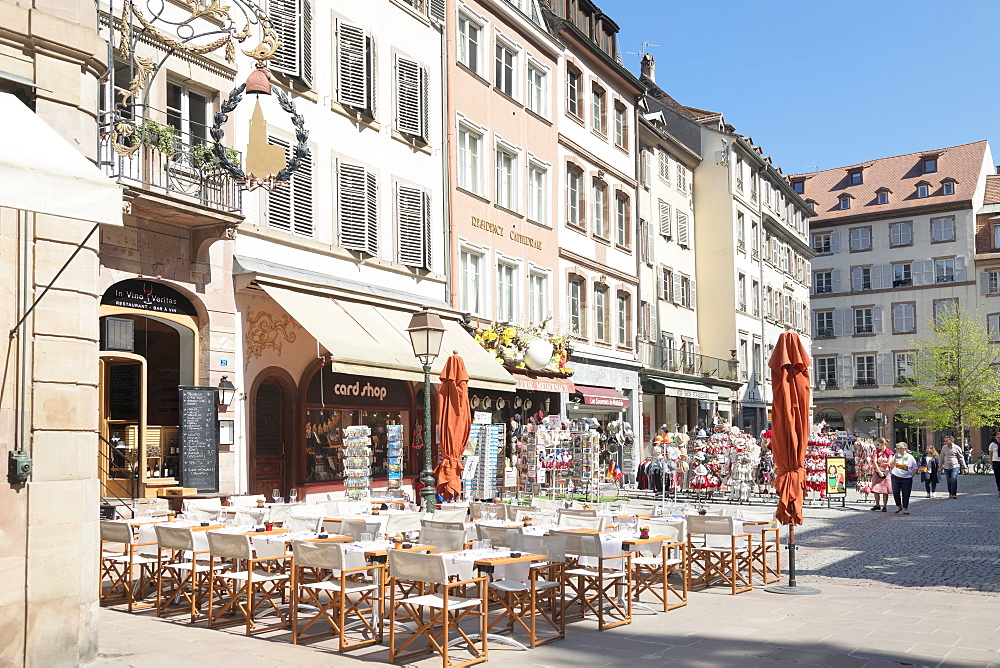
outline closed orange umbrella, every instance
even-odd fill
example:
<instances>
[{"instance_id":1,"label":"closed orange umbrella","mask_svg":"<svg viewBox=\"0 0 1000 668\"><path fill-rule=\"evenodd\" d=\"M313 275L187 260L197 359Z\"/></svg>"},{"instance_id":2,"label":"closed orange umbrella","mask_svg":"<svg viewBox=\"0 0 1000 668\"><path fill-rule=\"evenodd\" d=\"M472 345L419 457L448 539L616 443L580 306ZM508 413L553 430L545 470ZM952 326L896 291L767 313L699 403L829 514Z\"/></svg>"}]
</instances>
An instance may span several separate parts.
<instances>
[{"instance_id":1,"label":"closed orange umbrella","mask_svg":"<svg viewBox=\"0 0 1000 668\"><path fill-rule=\"evenodd\" d=\"M768 591L780 593L820 593L815 589L795 586L795 551L794 526L803 523L802 505L804 500L806 477L804 465L809 432L809 409L811 401L809 368L811 360L798 335L792 331L785 331L779 337L769 362L773 398L771 447L776 469L775 487L780 500L774 517L782 524L789 526L789 585L768 587Z\"/></svg>"},{"instance_id":2,"label":"closed orange umbrella","mask_svg":"<svg viewBox=\"0 0 1000 668\"><path fill-rule=\"evenodd\" d=\"M446 500L458 497L461 492L461 475L463 468L460 459L467 443L471 427L471 415L468 397L468 387L469 377L463 359L456 352L447 359L440 376L441 384L438 399L438 423L440 430L440 438L438 451L439 461L435 469L438 493Z\"/></svg>"}]
</instances>

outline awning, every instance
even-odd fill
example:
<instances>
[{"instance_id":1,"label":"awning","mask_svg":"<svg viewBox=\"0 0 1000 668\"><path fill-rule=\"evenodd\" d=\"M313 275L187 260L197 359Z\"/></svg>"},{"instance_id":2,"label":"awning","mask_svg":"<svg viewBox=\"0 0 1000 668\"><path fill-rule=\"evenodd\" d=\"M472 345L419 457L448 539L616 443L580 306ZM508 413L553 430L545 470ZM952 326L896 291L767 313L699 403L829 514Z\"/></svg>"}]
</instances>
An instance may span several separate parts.
<instances>
[{"instance_id":1,"label":"awning","mask_svg":"<svg viewBox=\"0 0 1000 668\"><path fill-rule=\"evenodd\" d=\"M325 347L332 357L331 369L335 372L423 382L423 370L414 356L406 329L412 314L406 311L341 299L263 283L259 286ZM462 356L470 376L470 387L502 391L512 391L515 383L511 375L469 336L457 321L444 318L445 331L440 354L432 367L431 373L435 380L440 373L448 356L455 350Z\"/></svg>"},{"instance_id":2,"label":"awning","mask_svg":"<svg viewBox=\"0 0 1000 668\"><path fill-rule=\"evenodd\" d=\"M547 377L543 377L528 375L515 371L514 376L517 390L549 392L554 393L571 393L575 392L575 387L572 381L565 378Z\"/></svg>"},{"instance_id":3,"label":"awning","mask_svg":"<svg viewBox=\"0 0 1000 668\"><path fill-rule=\"evenodd\" d=\"M717 401L719 396L718 391L714 388L703 384L691 382L687 382L680 380L655 377L647 377L647 380L662 388L665 395L683 398L691 398L701 400Z\"/></svg>"},{"instance_id":4,"label":"awning","mask_svg":"<svg viewBox=\"0 0 1000 668\"><path fill-rule=\"evenodd\" d=\"M115 226L122 226L122 188L91 163L84 155L14 96L8 93L0 93L0 147L0 206Z\"/></svg>"},{"instance_id":5,"label":"awning","mask_svg":"<svg viewBox=\"0 0 1000 668\"><path fill-rule=\"evenodd\" d=\"M629 406L629 399L622 393L610 388L592 387L577 385L575 387L577 393L581 394L583 398L583 403L590 405L618 407L623 408Z\"/></svg>"}]
</instances>

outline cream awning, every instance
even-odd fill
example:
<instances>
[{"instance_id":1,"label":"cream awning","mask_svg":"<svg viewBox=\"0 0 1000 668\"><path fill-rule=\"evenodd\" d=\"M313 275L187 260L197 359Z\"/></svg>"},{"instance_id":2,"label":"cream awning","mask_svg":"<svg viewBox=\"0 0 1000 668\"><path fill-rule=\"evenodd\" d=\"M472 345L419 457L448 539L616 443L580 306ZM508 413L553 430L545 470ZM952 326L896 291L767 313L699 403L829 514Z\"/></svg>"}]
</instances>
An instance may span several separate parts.
<instances>
[{"instance_id":1,"label":"cream awning","mask_svg":"<svg viewBox=\"0 0 1000 668\"><path fill-rule=\"evenodd\" d=\"M122 188L91 163L84 155L14 96L8 93L0 93L0 168L0 206L115 226L122 226Z\"/></svg>"},{"instance_id":2,"label":"cream awning","mask_svg":"<svg viewBox=\"0 0 1000 668\"><path fill-rule=\"evenodd\" d=\"M341 373L423 382L423 370L415 357L406 330L413 312L327 296L259 282L260 287L326 348L332 357L332 370ZM496 391L514 391L515 380L491 355L475 342L457 321L444 317L445 332L440 354L432 367L432 377L436 381L448 356L455 350L462 356L470 377L470 387Z\"/></svg>"}]
</instances>

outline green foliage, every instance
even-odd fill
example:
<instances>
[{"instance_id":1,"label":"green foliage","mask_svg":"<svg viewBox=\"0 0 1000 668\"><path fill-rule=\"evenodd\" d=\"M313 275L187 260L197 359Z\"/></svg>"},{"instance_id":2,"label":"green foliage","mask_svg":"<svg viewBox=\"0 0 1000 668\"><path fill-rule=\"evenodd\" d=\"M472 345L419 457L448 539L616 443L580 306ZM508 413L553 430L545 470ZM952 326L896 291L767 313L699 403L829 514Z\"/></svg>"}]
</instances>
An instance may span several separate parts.
<instances>
[{"instance_id":1,"label":"green foliage","mask_svg":"<svg viewBox=\"0 0 1000 668\"><path fill-rule=\"evenodd\" d=\"M176 138L174 128L168 124L165 125L151 119L146 119L141 126L141 130L143 145L149 148L153 148L165 156L170 156L174 154L176 150Z\"/></svg>"},{"instance_id":2,"label":"green foliage","mask_svg":"<svg viewBox=\"0 0 1000 668\"><path fill-rule=\"evenodd\" d=\"M1000 349L991 343L987 329L963 310L939 316L936 328L926 337L910 342L916 353L908 394L918 410L898 413L897 417L911 424L929 426L939 431L961 432L964 437L966 428L974 428L994 423L1000 411L1000 375L996 366L1000 363Z\"/></svg>"},{"instance_id":3,"label":"green foliage","mask_svg":"<svg viewBox=\"0 0 1000 668\"><path fill-rule=\"evenodd\" d=\"M194 166L200 169L209 169L218 166L219 161L213 150L213 144L200 144L191 147L190 152ZM239 164L240 160L239 152L231 148L226 148L226 154L230 161L235 164Z\"/></svg>"}]
</instances>

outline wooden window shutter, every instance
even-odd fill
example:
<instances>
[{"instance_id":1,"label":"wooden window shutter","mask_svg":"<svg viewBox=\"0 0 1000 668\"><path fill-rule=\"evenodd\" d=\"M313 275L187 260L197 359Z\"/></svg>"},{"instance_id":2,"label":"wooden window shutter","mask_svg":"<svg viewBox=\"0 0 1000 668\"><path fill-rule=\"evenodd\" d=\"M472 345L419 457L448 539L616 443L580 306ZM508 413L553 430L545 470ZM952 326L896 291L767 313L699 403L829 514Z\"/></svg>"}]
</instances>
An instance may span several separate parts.
<instances>
[{"instance_id":1,"label":"wooden window shutter","mask_svg":"<svg viewBox=\"0 0 1000 668\"><path fill-rule=\"evenodd\" d=\"M365 201L366 205L366 223L367 229L366 252L374 256L378 256L378 183L376 174L370 171L366 171L366 197Z\"/></svg>"},{"instance_id":2,"label":"wooden window shutter","mask_svg":"<svg viewBox=\"0 0 1000 668\"><path fill-rule=\"evenodd\" d=\"M659 204L659 212L660 234L668 239L671 239L671 214L670 205L660 199Z\"/></svg>"},{"instance_id":3,"label":"wooden window shutter","mask_svg":"<svg viewBox=\"0 0 1000 668\"><path fill-rule=\"evenodd\" d=\"M286 232L292 232L292 207L293 185L290 183L277 186L269 192L267 202L267 223L269 227ZM269 143L283 148L287 155L289 143L274 137L268 137Z\"/></svg>"},{"instance_id":4,"label":"wooden window shutter","mask_svg":"<svg viewBox=\"0 0 1000 668\"><path fill-rule=\"evenodd\" d=\"M294 204L293 219L293 232L298 235L312 238L314 234L313 207L313 155L309 153L301 158L300 166L292 175L290 185L292 189L292 200Z\"/></svg>"},{"instance_id":5,"label":"wooden window shutter","mask_svg":"<svg viewBox=\"0 0 1000 668\"><path fill-rule=\"evenodd\" d=\"M397 55L395 66L396 88L396 128L399 132L415 136L422 136L421 112L423 104L421 96L421 68L417 62Z\"/></svg>"},{"instance_id":6,"label":"wooden window shutter","mask_svg":"<svg viewBox=\"0 0 1000 668\"><path fill-rule=\"evenodd\" d=\"M299 6L301 19L300 32L301 37L300 64L300 72L299 77L307 86L312 87L313 79L312 31L312 9L311 0L300 0Z\"/></svg>"},{"instance_id":7,"label":"wooden window shutter","mask_svg":"<svg viewBox=\"0 0 1000 668\"><path fill-rule=\"evenodd\" d=\"M429 130L430 126L429 103L429 79L428 72L426 68L421 67L419 71L420 75L420 137L425 141L430 141L430 134Z\"/></svg>"},{"instance_id":8,"label":"wooden window shutter","mask_svg":"<svg viewBox=\"0 0 1000 668\"><path fill-rule=\"evenodd\" d=\"M428 241L428 199L423 191L419 188L407 185L397 184L395 193L399 259L400 263L409 267L428 268L428 254L426 248Z\"/></svg>"},{"instance_id":9,"label":"wooden window shutter","mask_svg":"<svg viewBox=\"0 0 1000 668\"><path fill-rule=\"evenodd\" d=\"M428 11L431 18L445 24L446 18L446 0L428 0Z\"/></svg>"},{"instance_id":10,"label":"wooden window shutter","mask_svg":"<svg viewBox=\"0 0 1000 668\"><path fill-rule=\"evenodd\" d=\"M337 99L341 104L367 110L369 104L369 64L367 54L368 41L362 28L345 22L338 19L336 40L337 48L337 76L338 82Z\"/></svg>"},{"instance_id":11,"label":"wooden window shutter","mask_svg":"<svg viewBox=\"0 0 1000 668\"><path fill-rule=\"evenodd\" d=\"M312 11L311 0L271 0L270 4L269 15L277 33L280 45L270 65L271 70L299 79L311 87L312 81Z\"/></svg>"},{"instance_id":12,"label":"wooden window shutter","mask_svg":"<svg viewBox=\"0 0 1000 668\"><path fill-rule=\"evenodd\" d=\"M367 170L359 165L341 162L338 166L338 220L340 245L347 249L368 252L368 237Z\"/></svg>"},{"instance_id":13,"label":"wooden window shutter","mask_svg":"<svg viewBox=\"0 0 1000 668\"><path fill-rule=\"evenodd\" d=\"M678 236L677 240L680 245L686 247L689 241L688 226L688 215L678 212L677 217L677 224Z\"/></svg>"}]
</instances>

